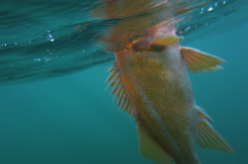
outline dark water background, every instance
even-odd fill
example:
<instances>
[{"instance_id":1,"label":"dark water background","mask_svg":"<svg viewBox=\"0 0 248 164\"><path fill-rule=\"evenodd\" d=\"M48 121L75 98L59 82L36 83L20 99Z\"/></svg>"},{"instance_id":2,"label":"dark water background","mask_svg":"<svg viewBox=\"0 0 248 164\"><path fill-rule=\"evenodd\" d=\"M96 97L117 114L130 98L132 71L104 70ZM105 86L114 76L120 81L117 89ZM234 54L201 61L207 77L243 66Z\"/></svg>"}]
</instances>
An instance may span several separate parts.
<instances>
[{"instance_id":1,"label":"dark water background","mask_svg":"<svg viewBox=\"0 0 248 164\"><path fill-rule=\"evenodd\" d=\"M63 164L74 163L97 164L101 163L116 164L139 163L146 164L154 163L139 156L138 137L136 124L133 119L125 113L118 111L110 95L111 90L105 90L106 85L105 80L108 75L107 69L111 66L113 55L104 52L93 37L113 24L107 20L96 20L90 17L89 13L94 1L43 1L29 2L9 1L2 2L0 18L1 45L0 50L0 73L1 77L0 98L0 164ZM216 120L213 124L216 129L232 146L235 152L234 154L228 154L211 150L196 148L202 164L218 164L222 163L229 164L244 164L248 163L247 149L248 145L247 118L248 101L246 100L248 96L247 55L248 31L246 5L247 1L237 1L208 17L214 18L211 24L206 25L208 19L201 19L197 16L194 25L202 21L206 24L203 28L184 33L185 37L181 44L187 46L194 47L223 58L228 62L223 65L225 69L217 72L200 74L190 74L197 103L207 110L208 114ZM84 33L78 33L74 28L79 24L84 26L85 22L92 22ZM233 10L237 11L220 19L218 14ZM187 26L181 24L179 30L189 26L190 22L185 22ZM54 78L46 78L52 76L59 76ZM53 43L49 40L54 37ZM51 32L53 37L48 37Z\"/></svg>"}]
</instances>

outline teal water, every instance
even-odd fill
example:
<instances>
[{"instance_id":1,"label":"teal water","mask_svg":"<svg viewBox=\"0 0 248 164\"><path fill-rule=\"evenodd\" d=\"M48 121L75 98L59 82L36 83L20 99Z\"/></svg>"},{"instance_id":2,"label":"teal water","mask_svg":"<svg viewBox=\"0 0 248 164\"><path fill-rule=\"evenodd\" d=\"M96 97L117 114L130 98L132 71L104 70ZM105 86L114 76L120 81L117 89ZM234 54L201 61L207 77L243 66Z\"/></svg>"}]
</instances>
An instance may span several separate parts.
<instances>
[{"instance_id":1,"label":"teal water","mask_svg":"<svg viewBox=\"0 0 248 164\"><path fill-rule=\"evenodd\" d=\"M0 140L0 163L9 164L22 164L27 163L48 164L57 163L64 164L73 163L77 164L81 163L94 164L105 163L114 164L141 163L146 164L153 163L140 157L138 149L138 138L136 125L133 119L125 113L118 111L118 109L112 101L110 94L110 90L105 90L106 85L105 80L108 75L107 69L112 66L110 62L105 64L93 67L85 71L70 75L29 83L6 86L0 86L0 101L1 106L0 115L0 129L1 133ZM213 117L215 121L213 125L226 139L232 146L235 151L234 155L218 152L213 150L197 149L201 162L205 164L217 164L221 163L230 164L236 163L243 164L247 163L248 132L246 131L248 123L247 115L248 103L247 99L248 95L247 56L247 48L248 38L247 25L225 33L214 35L193 42L187 46L196 47L226 59L225 69L217 72L200 74L190 74L194 90L198 104L206 109L209 114Z\"/></svg>"},{"instance_id":2,"label":"teal water","mask_svg":"<svg viewBox=\"0 0 248 164\"><path fill-rule=\"evenodd\" d=\"M37 81L13 84L9 85L0 85L0 164L99 164L103 163L114 164L140 164L151 164L154 163L141 157L138 148L138 137L136 123L132 117L116 108L116 102L112 102L113 96L110 96L111 89L105 90L107 84L105 81L109 74L106 70L113 65L109 61L98 64L82 71L77 71L76 73L58 77L42 79ZM225 59L228 62L224 65L224 70L210 73L195 74L189 73L192 82L195 96L198 104L207 110L208 114L214 119L213 127L228 141L236 153L228 154L212 150L203 149L198 147L197 152L202 164L246 164L248 160L247 152L248 142L247 140L248 136L247 128L248 122L247 115L248 103L247 99L248 95L247 57L248 27L245 23L230 30L220 33L212 33L208 34L204 37L198 36L187 43L187 36L181 43L185 46L194 47L218 56ZM1 72L6 71L1 68Z\"/></svg>"}]
</instances>

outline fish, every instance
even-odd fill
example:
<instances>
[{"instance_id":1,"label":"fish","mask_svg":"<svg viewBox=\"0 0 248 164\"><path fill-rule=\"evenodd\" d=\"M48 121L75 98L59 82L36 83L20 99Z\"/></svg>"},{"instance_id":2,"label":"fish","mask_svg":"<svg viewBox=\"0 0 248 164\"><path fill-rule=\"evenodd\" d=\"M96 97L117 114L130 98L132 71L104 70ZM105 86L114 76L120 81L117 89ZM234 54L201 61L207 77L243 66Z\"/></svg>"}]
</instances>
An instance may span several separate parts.
<instances>
[{"instance_id":1,"label":"fish","mask_svg":"<svg viewBox=\"0 0 248 164\"><path fill-rule=\"evenodd\" d=\"M179 42L182 37L175 35L175 29L169 23L170 21L165 21L147 29L148 35L138 37L134 39L121 50L115 52L115 57L116 61L109 70L110 74L107 80L109 83L107 87L113 87L112 93L118 98L117 106L124 111L128 112L134 118L138 128L139 142L139 148L141 156L154 162L161 164L201 164L195 149L195 142L200 147L213 149L229 153L233 153L233 149L217 131L213 127L211 123L213 120L206 112L203 108L197 105L190 80L187 71L195 73L210 72L224 69L219 65L226 62L225 60L205 52L193 48L181 46Z\"/></svg>"},{"instance_id":2,"label":"fish","mask_svg":"<svg viewBox=\"0 0 248 164\"><path fill-rule=\"evenodd\" d=\"M197 105L190 80L188 76L187 71L195 73L211 72L223 69L221 64L225 63L225 60L205 52L189 47L181 46L179 42L182 38L176 35L176 24L179 18L195 9L206 5L209 2L201 3L194 3L197 1L181 0L175 0L171 1L163 0L141 0L137 1L127 0L103 0L103 4L92 10L92 17L112 19L119 19L114 26L107 31L101 39L107 45L107 49L114 52L116 61L109 70L110 74L106 81L110 82L106 88L113 87L112 93L118 98L117 106L124 111L128 113L134 118L137 125L139 140L139 148L141 156L154 162L160 164L201 164L195 149L195 143L199 146L205 148L213 149L229 153L233 153L233 149L225 140L214 128L210 123L214 121L206 112L203 108Z\"/></svg>"}]
</instances>

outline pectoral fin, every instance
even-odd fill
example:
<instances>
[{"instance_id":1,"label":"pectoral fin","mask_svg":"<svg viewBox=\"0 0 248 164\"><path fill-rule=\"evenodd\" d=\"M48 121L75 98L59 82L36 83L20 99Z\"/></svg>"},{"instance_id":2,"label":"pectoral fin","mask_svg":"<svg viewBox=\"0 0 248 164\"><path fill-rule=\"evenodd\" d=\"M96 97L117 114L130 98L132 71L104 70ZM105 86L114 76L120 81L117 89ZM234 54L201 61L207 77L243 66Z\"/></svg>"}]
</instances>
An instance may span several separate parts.
<instances>
[{"instance_id":1,"label":"pectoral fin","mask_svg":"<svg viewBox=\"0 0 248 164\"><path fill-rule=\"evenodd\" d=\"M141 156L150 160L156 162L160 164L173 164L173 160L171 156L167 154L157 142L152 139L144 128L140 126L138 126L139 138L139 145Z\"/></svg>"},{"instance_id":2,"label":"pectoral fin","mask_svg":"<svg viewBox=\"0 0 248 164\"><path fill-rule=\"evenodd\" d=\"M181 37L173 36L160 36L153 38L150 43L150 45L163 46L167 46L171 45L175 43L179 40L181 39Z\"/></svg>"},{"instance_id":3,"label":"pectoral fin","mask_svg":"<svg viewBox=\"0 0 248 164\"><path fill-rule=\"evenodd\" d=\"M189 71L197 73L199 72L214 71L221 69L222 69L222 67L218 65L220 64L226 62L222 59L198 50L192 48L182 47L181 49L182 55L184 59L186 65Z\"/></svg>"},{"instance_id":4,"label":"pectoral fin","mask_svg":"<svg viewBox=\"0 0 248 164\"><path fill-rule=\"evenodd\" d=\"M198 114L199 120L197 132L196 138L196 142L200 147L213 149L226 152L229 153L233 153L233 149L231 147L214 129L210 124L208 121L210 119L206 117L205 118L204 113L199 112Z\"/></svg>"}]
</instances>

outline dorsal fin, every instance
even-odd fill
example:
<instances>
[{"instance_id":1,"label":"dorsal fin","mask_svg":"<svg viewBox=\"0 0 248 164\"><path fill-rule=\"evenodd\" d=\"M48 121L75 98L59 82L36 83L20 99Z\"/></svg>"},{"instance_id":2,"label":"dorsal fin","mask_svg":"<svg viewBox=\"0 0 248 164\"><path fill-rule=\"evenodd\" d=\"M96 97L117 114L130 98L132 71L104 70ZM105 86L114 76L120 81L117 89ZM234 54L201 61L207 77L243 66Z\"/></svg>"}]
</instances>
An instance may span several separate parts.
<instances>
[{"instance_id":1,"label":"dorsal fin","mask_svg":"<svg viewBox=\"0 0 248 164\"><path fill-rule=\"evenodd\" d=\"M229 153L233 153L233 149L231 147L214 129L210 124L208 121L210 119L206 116L205 116L204 112L200 111L198 113L198 117L199 119L197 132L196 139L196 144L204 148L208 148L226 152Z\"/></svg>"},{"instance_id":2,"label":"dorsal fin","mask_svg":"<svg viewBox=\"0 0 248 164\"><path fill-rule=\"evenodd\" d=\"M128 96L124 85L122 81L120 70L116 62L114 62L113 65L113 67L109 69L109 73L110 71L111 73L107 79L108 82L109 80L109 86L108 84L107 88L111 86L113 89L111 94L115 94L116 95L118 99L117 106L119 106L121 110L122 108L124 112L125 111L126 111L131 115L133 115L133 110L131 106L130 100Z\"/></svg>"},{"instance_id":3,"label":"dorsal fin","mask_svg":"<svg viewBox=\"0 0 248 164\"><path fill-rule=\"evenodd\" d=\"M153 140L151 136L150 137L146 130L142 127L138 125L139 141L139 145L141 156L157 163L162 164L173 164L173 160L171 156L166 153L158 143Z\"/></svg>"},{"instance_id":4,"label":"dorsal fin","mask_svg":"<svg viewBox=\"0 0 248 164\"><path fill-rule=\"evenodd\" d=\"M222 69L222 67L218 65L225 62L223 59L217 57L206 53L195 49L186 47L182 47L181 49L182 55L184 59L186 65L189 71L197 73L199 72L214 71L221 69Z\"/></svg>"}]
</instances>

